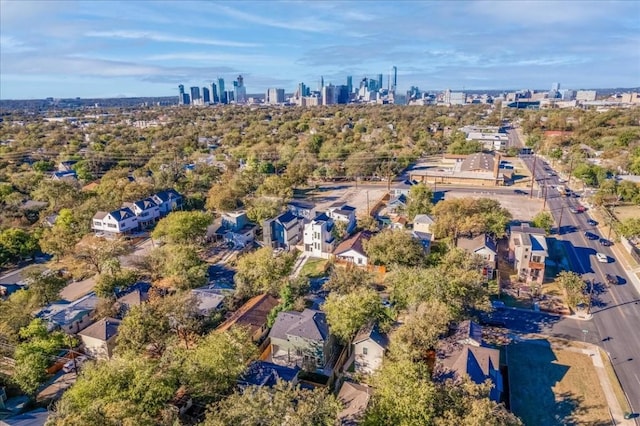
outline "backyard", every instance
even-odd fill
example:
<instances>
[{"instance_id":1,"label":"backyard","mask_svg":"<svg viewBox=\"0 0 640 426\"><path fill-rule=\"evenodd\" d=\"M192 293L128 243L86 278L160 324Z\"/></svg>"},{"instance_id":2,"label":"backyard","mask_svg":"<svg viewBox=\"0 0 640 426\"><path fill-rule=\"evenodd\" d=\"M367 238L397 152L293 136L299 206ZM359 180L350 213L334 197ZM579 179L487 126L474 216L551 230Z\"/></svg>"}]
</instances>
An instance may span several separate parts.
<instances>
[{"instance_id":1,"label":"backyard","mask_svg":"<svg viewBox=\"0 0 640 426\"><path fill-rule=\"evenodd\" d=\"M581 424L598 425L612 424L608 406L597 375L592 357L582 352L580 348L553 344L549 340L538 339L513 343L507 347L512 411L521 418L526 425L577 425Z\"/></svg>"}]
</instances>

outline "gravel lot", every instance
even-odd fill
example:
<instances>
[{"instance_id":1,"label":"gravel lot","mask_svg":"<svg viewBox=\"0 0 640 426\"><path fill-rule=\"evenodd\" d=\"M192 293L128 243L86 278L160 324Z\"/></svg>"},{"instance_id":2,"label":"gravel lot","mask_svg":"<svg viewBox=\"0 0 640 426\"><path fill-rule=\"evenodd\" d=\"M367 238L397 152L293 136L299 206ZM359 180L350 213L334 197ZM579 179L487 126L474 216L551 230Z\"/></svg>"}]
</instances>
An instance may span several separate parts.
<instances>
[{"instance_id":1,"label":"gravel lot","mask_svg":"<svg viewBox=\"0 0 640 426\"><path fill-rule=\"evenodd\" d=\"M472 197L470 198L489 198L498 200L503 207L508 209L512 214L514 220L529 221L542 210L543 200L534 197L530 199L528 195L506 194L495 193L490 191L470 191L450 190L445 194L445 199Z\"/></svg>"}]
</instances>

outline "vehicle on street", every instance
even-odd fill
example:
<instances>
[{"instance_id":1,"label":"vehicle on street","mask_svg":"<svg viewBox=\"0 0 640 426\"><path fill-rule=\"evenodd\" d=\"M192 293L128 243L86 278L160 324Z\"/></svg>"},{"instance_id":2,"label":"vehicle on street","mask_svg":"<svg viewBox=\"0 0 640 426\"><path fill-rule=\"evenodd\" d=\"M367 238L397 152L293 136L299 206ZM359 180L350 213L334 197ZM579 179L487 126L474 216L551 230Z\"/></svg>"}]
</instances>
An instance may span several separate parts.
<instances>
[{"instance_id":1,"label":"vehicle on street","mask_svg":"<svg viewBox=\"0 0 640 426\"><path fill-rule=\"evenodd\" d=\"M618 277L610 274L606 274L606 280L609 285L617 285L618 283Z\"/></svg>"},{"instance_id":2,"label":"vehicle on street","mask_svg":"<svg viewBox=\"0 0 640 426\"><path fill-rule=\"evenodd\" d=\"M590 240L598 240L600 237L592 232L586 231L584 234L585 237Z\"/></svg>"},{"instance_id":3,"label":"vehicle on street","mask_svg":"<svg viewBox=\"0 0 640 426\"><path fill-rule=\"evenodd\" d=\"M597 260L602 263L608 263L608 258L604 253L598 252L597 251L596 256Z\"/></svg>"},{"instance_id":4,"label":"vehicle on street","mask_svg":"<svg viewBox=\"0 0 640 426\"><path fill-rule=\"evenodd\" d=\"M580 213L582 213L586 211L586 208L584 206L580 205L576 207L576 210Z\"/></svg>"},{"instance_id":5,"label":"vehicle on street","mask_svg":"<svg viewBox=\"0 0 640 426\"><path fill-rule=\"evenodd\" d=\"M579 212L576 208L572 207L568 209L570 210L569 211L574 214L580 213Z\"/></svg>"},{"instance_id":6,"label":"vehicle on street","mask_svg":"<svg viewBox=\"0 0 640 426\"><path fill-rule=\"evenodd\" d=\"M597 226L598 224L598 222L592 219L590 219L587 221L588 225L593 226Z\"/></svg>"},{"instance_id":7,"label":"vehicle on street","mask_svg":"<svg viewBox=\"0 0 640 426\"><path fill-rule=\"evenodd\" d=\"M515 194L523 195L527 195L527 192L523 190L517 189L515 190L514 191Z\"/></svg>"},{"instance_id":8,"label":"vehicle on street","mask_svg":"<svg viewBox=\"0 0 640 426\"><path fill-rule=\"evenodd\" d=\"M613 243L611 241L604 238L600 238L600 244L607 247L611 246Z\"/></svg>"}]
</instances>

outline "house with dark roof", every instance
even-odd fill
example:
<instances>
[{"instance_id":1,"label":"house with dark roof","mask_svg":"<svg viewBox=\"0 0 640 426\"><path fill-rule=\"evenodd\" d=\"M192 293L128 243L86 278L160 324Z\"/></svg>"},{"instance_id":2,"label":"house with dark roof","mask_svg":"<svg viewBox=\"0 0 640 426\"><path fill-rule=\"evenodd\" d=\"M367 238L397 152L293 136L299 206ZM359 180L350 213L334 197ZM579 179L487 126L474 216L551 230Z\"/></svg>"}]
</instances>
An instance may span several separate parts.
<instances>
[{"instance_id":1,"label":"house with dark roof","mask_svg":"<svg viewBox=\"0 0 640 426\"><path fill-rule=\"evenodd\" d=\"M69 334L75 334L87 327L92 321L92 315L95 311L99 299L93 291L77 300L70 302L63 300L49 304L38 311L35 316L44 320L47 324L47 329L51 331L59 329Z\"/></svg>"},{"instance_id":2,"label":"house with dark roof","mask_svg":"<svg viewBox=\"0 0 640 426\"><path fill-rule=\"evenodd\" d=\"M334 257L339 261L341 261L364 267L368 265L368 257L363 246L364 241L370 239L372 235L369 231L360 231L339 244L334 251Z\"/></svg>"},{"instance_id":3,"label":"house with dark roof","mask_svg":"<svg viewBox=\"0 0 640 426\"><path fill-rule=\"evenodd\" d=\"M530 227L526 224L510 227L509 250L509 259L514 263L514 268L517 272L520 278L529 283L532 282L542 284L544 279L546 258L549 256L545 229Z\"/></svg>"},{"instance_id":4,"label":"house with dark roof","mask_svg":"<svg viewBox=\"0 0 640 426\"><path fill-rule=\"evenodd\" d=\"M115 340L118 333L118 328L121 322L119 319L106 317L96 322L78 333L82 341L83 346L86 353L93 358L101 360L105 360L110 359L115 345Z\"/></svg>"},{"instance_id":5,"label":"house with dark roof","mask_svg":"<svg viewBox=\"0 0 640 426\"><path fill-rule=\"evenodd\" d=\"M222 238L224 241L232 243L236 246L243 247L254 241L257 228L257 225L249 221L246 211L240 210L232 212L223 212L218 226L214 225L216 240Z\"/></svg>"},{"instance_id":6,"label":"house with dark roof","mask_svg":"<svg viewBox=\"0 0 640 426\"><path fill-rule=\"evenodd\" d=\"M334 221L325 213L317 214L314 219L304 225L303 241L304 247L304 253L314 257L328 259L331 255L335 247L336 239L332 232L334 228Z\"/></svg>"},{"instance_id":7,"label":"house with dark roof","mask_svg":"<svg viewBox=\"0 0 640 426\"><path fill-rule=\"evenodd\" d=\"M400 213L404 212L406 208L408 200L406 195L400 194L390 199L387 203L386 208L388 212L393 214Z\"/></svg>"},{"instance_id":8,"label":"house with dark roof","mask_svg":"<svg viewBox=\"0 0 640 426\"><path fill-rule=\"evenodd\" d=\"M148 301L152 287L150 283L144 282L138 282L128 288L116 291L116 302L119 306L122 314L124 314L130 309L135 306L139 306Z\"/></svg>"},{"instance_id":9,"label":"house with dark roof","mask_svg":"<svg viewBox=\"0 0 640 426\"><path fill-rule=\"evenodd\" d=\"M503 387L503 379L500 370L500 351L486 346L482 339L482 326L468 320L462 322L451 336L439 342L436 351L436 364L434 370L434 375L437 380L443 380L467 375L474 383L481 384L487 380L491 380L492 386L489 398L500 403L502 397Z\"/></svg>"},{"instance_id":10,"label":"house with dark roof","mask_svg":"<svg viewBox=\"0 0 640 426\"><path fill-rule=\"evenodd\" d=\"M73 166L79 162L76 160L65 160L67 161L62 161L58 163L58 171L62 172L66 172L73 171Z\"/></svg>"},{"instance_id":11,"label":"house with dark roof","mask_svg":"<svg viewBox=\"0 0 640 426\"><path fill-rule=\"evenodd\" d=\"M369 323L361 328L352 341L352 348L354 360L354 365L355 371L359 373L370 374L379 369L382 364L384 356L389 344L388 336L380 331L377 324Z\"/></svg>"},{"instance_id":12,"label":"house with dark roof","mask_svg":"<svg viewBox=\"0 0 640 426\"><path fill-rule=\"evenodd\" d=\"M457 247L466 251L467 253L480 256L484 262L483 274L488 279L493 279L495 271L497 268L497 246L496 241L488 234L482 233L474 238L464 237L458 238Z\"/></svg>"},{"instance_id":13,"label":"house with dark roof","mask_svg":"<svg viewBox=\"0 0 640 426\"><path fill-rule=\"evenodd\" d=\"M156 204L158 205L161 216L164 216L171 212L182 208L184 201L184 199L182 195L173 189L169 189L164 191L161 191L151 197Z\"/></svg>"},{"instance_id":14,"label":"house with dark roof","mask_svg":"<svg viewBox=\"0 0 640 426\"><path fill-rule=\"evenodd\" d=\"M122 207L127 207L132 210L134 214L138 217L138 223L141 228L147 228L152 226L160 219L160 208L156 202L150 197L140 200L131 203L124 203Z\"/></svg>"},{"instance_id":15,"label":"house with dark roof","mask_svg":"<svg viewBox=\"0 0 640 426\"><path fill-rule=\"evenodd\" d=\"M407 179L399 184L395 185L391 189L390 193L392 197L396 197L400 195L408 196L411 188L412 187L418 183L415 181L409 180Z\"/></svg>"},{"instance_id":16,"label":"house with dark roof","mask_svg":"<svg viewBox=\"0 0 640 426\"><path fill-rule=\"evenodd\" d=\"M343 202L338 202L331 205L326 212L329 217L335 221L339 221L345 223L346 229L347 234L351 234L355 230L356 226L356 217L355 212L356 208L349 205Z\"/></svg>"},{"instance_id":17,"label":"house with dark roof","mask_svg":"<svg viewBox=\"0 0 640 426\"><path fill-rule=\"evenodd\" d=\"M254 297L250 299L238 309L215 330L221 332L228 330L233 327L243 327L247 329L255 342L261 342L266 336L269 329L267 325L267 318L272 309L276 307L279 303L277 299L270 295L265 293Z\"/></svg>"},{"instance_id":18,"label":"house with dark roof","mask_svg":"<svg viewBox=\"0 0 640 426\"><path fill-rule=\"evenodd\" d=\"M136 231L139 227L138 218L132 210L128 207L124 207L110 212L104 212L98 211L94 216L92 220L92 229L98 233L109 235L125 234Z\"/></svg>"},{"instance_id":19,"label":"house with dark roof","mask_svg":"<svg viewBox=\"0 0 640 426\"><path fill-rule=\"evenodd\" d=\"M334 349L334 340L330 335L325 313L306 308L303 312L289 311L279 313L269 334L271 345L271 356L274 363L291 367L296 366L308 369L323 369L330 359Z\"/></svg>"},{"instance_id":20,"label":"house with dark roof","mask_svg":"<svg viewBox=\"0 0 640 426\"><path fill-rule=\"evenodd\" d=\"M298 366L290 367L259 360L251 363L246 371L241 376L238 381L239 387L254 386L264 386L273 387L279 381L283 381L291 383L295 386L298 382L298 376L301 369Z\"/></svg>"},{"instance_id":21,"label":"house with dark roof","mask_svg":"<svg viewBox=\"0 0 640 426\"><path fill-rule=\"evenodd\" d=\"M200 315L204 316L208 316L213 312L221 308L225 299L232 294L233 290L226 290L219 287L214 284L196 288L191 290L192 295L194 295L198 304L197 308Z\"/></svg>"},{"instance_id":22,"label":"house with dark roof","mask_svg":"<svg viewBox=\"0 0 640 426\"><path fill-rule=\"evenodd\" d=\"M298 217L290 211L287 211L274 218L265 220L263 227L263 241L265 246L273 248L283 248L288 249L292 248L301 242L303 234L304 219Z\"/></svg>"},{"instance_id":23,"label":"house with dark roof","mask_svg":"<svg viewBox=\"0 0 640 426\"><path fill-rule=\"evenodd\" d=\"M49 415L49 411L45 408L37 408L37 409L23 413L15 415L11 415L10 417L0 420L0 426L44 426L48 419Z\"/></svg>"},{"instance_id":24,"label":"house with dark roof","mask_svg":"<svg viewBox=\"0 0 640 426\"><path fill-rule=\"evenodd\" d=\"M73 171L57 171L52 173L52 179L56 181L75 182L77 182L77 174L76 172L72 170Z\"/></svg>"}]
</instances>

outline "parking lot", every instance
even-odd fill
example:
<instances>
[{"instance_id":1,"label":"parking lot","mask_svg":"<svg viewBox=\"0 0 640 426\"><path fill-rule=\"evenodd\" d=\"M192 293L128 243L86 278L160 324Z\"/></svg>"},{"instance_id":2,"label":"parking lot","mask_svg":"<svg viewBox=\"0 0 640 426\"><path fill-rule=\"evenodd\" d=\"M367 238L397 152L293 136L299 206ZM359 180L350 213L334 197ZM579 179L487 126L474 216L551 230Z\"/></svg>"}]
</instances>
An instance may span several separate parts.
<instances>
[{"instance_id":1,"label":"parking lot","mask_svg":"<svg viewBox=\"0 0 640 426\"><path fill-rule=\"evenodd\" d=\"M480 187L477 191L473 190L448 190L445 195L445 199L472 197L470 198L489 198L494 199L500 202L501 206L509 210L512 214L514 220L525 221L529 221L542 210L543 200L534 197L530 199L528 195L512 193L498 192L494 192L490 190L481 190Z\"/></svg>"},{"instance_id":2,"label":"parking lot","mask_svg":"<svg viewBox=\"0 0 640 426\"><path fill-rule=\"evenodd\" d=\"M385 184L375 185L361 185L356 189L354 185L337 184L332 186L324 186L307 194L308 196L307 201L315 204L317 213L324 211L331 205L338 202L344 202L356 208L356 216L359 217L366 214L367 207L372 208L387 192L387 187Z\"/></svg>"}]
</instances>

